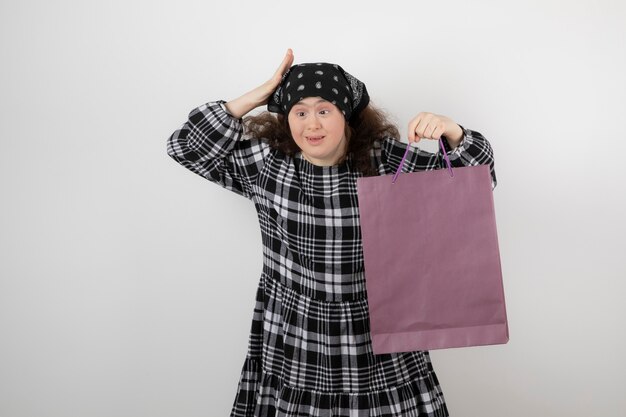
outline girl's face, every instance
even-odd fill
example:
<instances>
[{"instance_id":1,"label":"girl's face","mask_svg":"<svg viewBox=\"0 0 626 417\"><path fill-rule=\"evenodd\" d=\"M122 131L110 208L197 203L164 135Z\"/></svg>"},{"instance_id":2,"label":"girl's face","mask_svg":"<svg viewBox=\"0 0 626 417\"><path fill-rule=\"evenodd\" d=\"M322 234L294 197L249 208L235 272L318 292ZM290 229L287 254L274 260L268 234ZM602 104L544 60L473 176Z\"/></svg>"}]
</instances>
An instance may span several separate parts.
<instances>
[{"instance_id":1,"label":"girl's face","mask_svg":"<svg viewBox=\"0 0 626 417\"><path fill-rule=\"evenodd\" d=\"M343 114L340 109L330 102L319 97L307 97L294 105L290 110L288 120L292 136L301 150L304 157L310 162L316 165L325 166L335 165L347 151L347 142L344 132L346 122Z\"/></svg>"}]
</instances>

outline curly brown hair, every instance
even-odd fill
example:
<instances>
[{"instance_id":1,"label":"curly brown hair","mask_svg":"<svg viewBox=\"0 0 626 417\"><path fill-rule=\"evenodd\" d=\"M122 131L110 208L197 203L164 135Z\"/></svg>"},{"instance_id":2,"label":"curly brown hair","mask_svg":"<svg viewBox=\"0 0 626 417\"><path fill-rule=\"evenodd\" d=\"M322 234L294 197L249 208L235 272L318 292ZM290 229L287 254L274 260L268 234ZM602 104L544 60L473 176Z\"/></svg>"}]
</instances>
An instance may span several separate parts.
<instances>
[{"instance_id":1,"label":"curly brown hair","mask_svg":"<svg viewBox=\"0 0 626 417\"><path fill-rule=\"evenodd\" d=\"M353 119L345 125L345 134L348 144L347 152L338 163L342 163L350 152L352 153L354 168L362 172L364 177L378 175L377 170L372 166L370 151L375 143L385 137L391 137L399 141L400 135L398 129L390 120L388 113L371 102ZM300 149L292 137L287 116L276 114L266 111L257 115L247 116L242 118L249 135L253 138L266 141L272 149L277 149L287 155L293 157Z\"/></svg>"}]
</instances>

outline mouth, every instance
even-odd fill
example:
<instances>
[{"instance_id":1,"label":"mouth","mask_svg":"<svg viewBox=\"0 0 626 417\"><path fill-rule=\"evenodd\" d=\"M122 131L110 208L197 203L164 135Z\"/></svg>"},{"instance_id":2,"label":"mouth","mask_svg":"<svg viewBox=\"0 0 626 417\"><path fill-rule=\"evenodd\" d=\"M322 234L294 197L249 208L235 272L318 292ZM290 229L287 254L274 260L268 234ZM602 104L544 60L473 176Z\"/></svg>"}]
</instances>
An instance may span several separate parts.
<instances>
[{"instance_id":1,"label":"mouth","mask_svg":"<svg viewBox=\"0 0 626 417\"><path fill-rule=\"evenodd\" d=\"M320 142L326 137L324 136L310 136L306 138L309 143L315 144Z\"/></svg>"}]
</instances>

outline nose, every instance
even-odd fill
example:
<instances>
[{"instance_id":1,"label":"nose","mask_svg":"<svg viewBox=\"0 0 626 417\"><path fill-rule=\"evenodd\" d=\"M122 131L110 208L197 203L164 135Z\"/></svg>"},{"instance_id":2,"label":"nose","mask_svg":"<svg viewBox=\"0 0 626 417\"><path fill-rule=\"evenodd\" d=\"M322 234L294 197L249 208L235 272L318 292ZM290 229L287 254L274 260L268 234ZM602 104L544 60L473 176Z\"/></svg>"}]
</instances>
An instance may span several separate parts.
<instances>
[{"instance_id":1,"label":"nose","mask_svg":"<svg viewBox=\"0 0 626 417\"><path fill-rule=\"evenodd\" d=\"M310 128L320 127L321 125L317 115L315 113L308 117L307 118L307 126Z\"/></svg>"}]
</instances>

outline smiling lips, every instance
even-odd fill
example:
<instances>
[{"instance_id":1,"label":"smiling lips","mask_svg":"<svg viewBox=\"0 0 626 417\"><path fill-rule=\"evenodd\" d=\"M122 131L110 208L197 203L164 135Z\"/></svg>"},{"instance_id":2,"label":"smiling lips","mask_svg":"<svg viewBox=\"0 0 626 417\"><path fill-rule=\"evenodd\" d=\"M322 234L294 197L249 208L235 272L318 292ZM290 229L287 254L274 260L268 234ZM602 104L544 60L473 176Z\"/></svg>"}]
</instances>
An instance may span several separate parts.
<instances>
[{"instance_id":1,"label":"smiling lips","mask_svg":"<svg viewBox=\"0 0 626 417\"><path fill-rule=\"evenodd\" d=\"M309 142L316 143L320 142L325 136L309 136L311 137L307 137L307 139Z\"/></svg>"}]
</instances>

